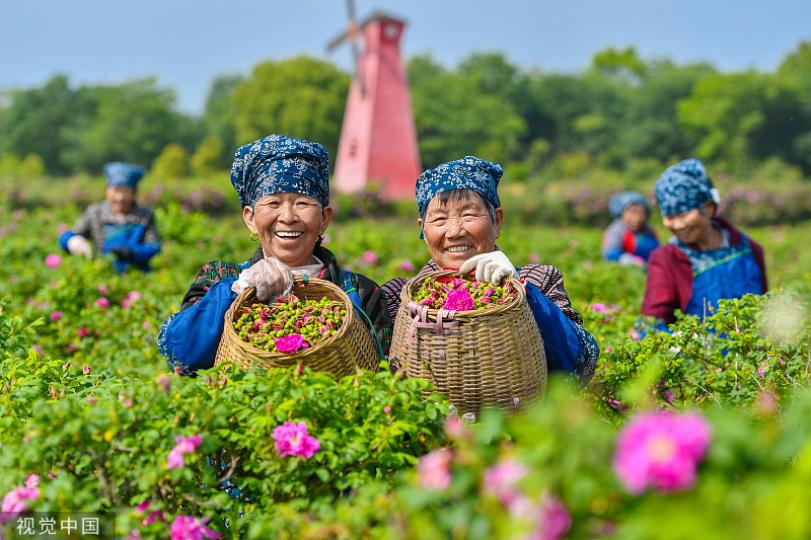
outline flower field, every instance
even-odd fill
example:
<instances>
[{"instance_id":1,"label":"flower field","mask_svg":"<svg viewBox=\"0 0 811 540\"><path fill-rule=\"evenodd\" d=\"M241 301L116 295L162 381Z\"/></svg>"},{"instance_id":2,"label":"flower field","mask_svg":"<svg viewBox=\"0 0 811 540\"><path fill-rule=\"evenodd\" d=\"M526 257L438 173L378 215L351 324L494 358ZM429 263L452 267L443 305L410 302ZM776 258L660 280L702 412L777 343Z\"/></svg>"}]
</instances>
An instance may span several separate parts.
<instances>
[{"instance_id":1,"label":"flower field","mask_svg":"<svg viewBox=\"0 0 811 540\"><path fill-rule=\"evenodd\" d=\"M591 386L581 390L567 380L553 380L545 400L513 417L488 410L473 422L458 418L440 396L424 397L425 381L401 379L385 370L337 380L305 370L273 371L210 370L193 379L172 374L154 344L161 322L175 310L200 266L211 259L246 260L255 248L237 210L210 216L162 199L156 213L163 244L151 274L115 275L109 260L68 257L58 250L57 235L80 215L81 207L22 205L19 198L0 207L0 537L14 538L18 518L29 512L97 512L107 517L109 538L347 538L445 539L449 538L800 539L811 538L811 321L808 316L811 287L811 222L746 229L766 250L771 294L725 303L703 323L688 318L677 321L672 333L641 336L639 319L644 273L599 261L600 229L551 226L511 217L508 205L499 246L517 265L541 261L561 268L571 297L603 351ZM407 213L352 219L341 209L324 242L345 265L379 281L416 272L428 257L414 221Z\"/></svg>"}]
</instances>

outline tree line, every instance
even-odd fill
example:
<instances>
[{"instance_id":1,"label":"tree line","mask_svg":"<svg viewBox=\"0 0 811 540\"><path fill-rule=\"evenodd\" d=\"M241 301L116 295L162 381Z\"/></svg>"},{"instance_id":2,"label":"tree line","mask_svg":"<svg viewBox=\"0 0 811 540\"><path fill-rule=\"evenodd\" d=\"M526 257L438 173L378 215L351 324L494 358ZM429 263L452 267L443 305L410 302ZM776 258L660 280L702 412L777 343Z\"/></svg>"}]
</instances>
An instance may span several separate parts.
<instances>
[{"instance_id":1,"label":"tree line","mask_svg":"<svg viewBox=\"0 0 811 540\"><path fill-rule=\"evenodd\" d=\"M594 55L589 67L575 74L547 73L537 69L521 69L501 53L473 53L454 67L445 67L428 55L417 55L408 60L408 73L422 161L424 167L471 153L512 165L524 174L537 174L551 163L574 156L600 168L622 171L635 160L654 160L665 163L687 156L700 156L726 171L742 174L766 160L779 160L811 176L811 40L788 53L773 72L756 71L721 72L708 63L678 64L668 59L642 59L633 48L604 50ZM222 75L212 81L202 115L194 116L179 111L175 92L149 77L113 85L72 85L66 75L56 75L41 86L0 93L0 174L15 167L59 176L85 172L97 175L105 161L124 160L156 169L166 176L215 174L228 167L235 147L275 131L322 142L335 156L350 75L330 63L307 56L260 63L247 75Z\"/></svg>"}]
</instances>

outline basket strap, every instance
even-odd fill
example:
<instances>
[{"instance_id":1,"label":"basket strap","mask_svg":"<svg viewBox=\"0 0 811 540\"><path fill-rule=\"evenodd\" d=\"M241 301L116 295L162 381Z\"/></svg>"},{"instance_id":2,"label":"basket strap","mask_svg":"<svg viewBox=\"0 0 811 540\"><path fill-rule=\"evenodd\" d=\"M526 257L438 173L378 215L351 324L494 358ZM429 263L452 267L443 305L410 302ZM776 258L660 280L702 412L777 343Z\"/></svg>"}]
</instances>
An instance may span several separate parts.
<instances>
[{"instance_id":1,"label":"basket strap","mask_svg":"<svg viewBox=\"0 0 811 540\"><path fill-rule=\"evenodd\" d=\"M421 318L423 324L427 318L428 307L419 305L416 302L412 301L408 304L409 313L413 318L406 335L406 340L409 344L412 342L417 325Z\"/></svg>"},{"instance_id":2,"label":"basket strap","mask_svg":"<svg viewBox=\"0 0 811 540\"><path fill-rule=\"evenodd\" d=\"M426 329L431 330L439 336L443 338L446 334L450 335L459 333L456 329L459 325L458 321L452 320L456 311L442 310L438 311L436 323L429 321L427 317L428 310L428 306L422 306L411 300L408 306L409 314L412 318L411 323L406 334L406 343L411 344L417 329ZM443 320L443 316L447 316L447 322Z\"/></svg>"},{"instance_id":3,"label":"basket strap","mask_svg":"<svg viewBox=\"0 0 811 540\"><path fill-rule=\"evenodd\" d=\"M374 324L364 310L362 304L362 300L353 280L353 274L345 269L341 269L341 286L345 293L349 296L350 300L354 307L356 312L368 327L377 348L378 354L380 359L385 359L386 357L382 344L375 328Z\"/></svg>"}]
</instances>

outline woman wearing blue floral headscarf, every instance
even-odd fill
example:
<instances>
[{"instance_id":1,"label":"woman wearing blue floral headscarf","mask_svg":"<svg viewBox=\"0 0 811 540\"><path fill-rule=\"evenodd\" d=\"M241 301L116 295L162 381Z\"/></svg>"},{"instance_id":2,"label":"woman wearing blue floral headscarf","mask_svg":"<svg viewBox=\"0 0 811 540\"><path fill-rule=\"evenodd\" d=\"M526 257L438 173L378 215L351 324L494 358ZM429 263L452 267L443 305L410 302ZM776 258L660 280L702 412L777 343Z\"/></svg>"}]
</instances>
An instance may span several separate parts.
<instances>
[{"instance_id":1,"label":"woman wearing blue floral headscarf","mask_svg":"<svg viewBox=\"0 0 811 540\"><path fill-rule=\"evenodd\" d=\"M121 161L105 164L104 170L107 181L106 200L90 206L72 229L61 234L59 240L63 249L73 255L91 257L94 250L103 254L111 254L115 257L114 266L117 271L123 272L132 266L145 271L150 271L149 260L161 251L161 246L155 223L155 218L152 210L137 203L136 198L138 183L144 175L144 169Z\"/></svg>"},{"instance_id":2,"label":"woman wearing blue floral headscarf","mask_svg":"<svg viewBox=\"0 0 811 540\"><path fill-rule=\"evenodd\" d=\"M617 262L622 265L644 266L649 258L652 251L659 246L659 242L654 231L648 224L648 219L650 215L650 207L647 201L640 193L632 191L626 191L614 195L609 202L609 209L614 218L614 222L604 232L602 248L604 260Z\"/></svg>"},{"instance_id":3,"label":"woman wearing blue floral headscarf","mask_svg":"<svg viewBox=\"0 0 811 540\"><path fill-rule=\"evenodd\" d=\"M258 299L265 301L284 293L292 283L292 274L297 273L331 281L347 292L356 309L366 315L361 318L372 325L371 331L384 351L390 338L391 326L378 286L368 278L341 268L332 253L321 245L324 233L332 219L333 210L329 203L328 153L322 145L308 141L280 135L272 135L241 147L236 152L230 178L243 210L243 219L252 239L260 243L251 259L241 263L215 261L204 265L183 299L180 312L165 320L158 338L159 349L172 367L186 373L212 367L223 329L225 313L240 291L255 286Z\"/></svg>"},{"instance_id":4,"label":"woman wearing blue floral headscarf","mask_svg":"<svg viewBox=\"0 0 811 540\"><path fill-rule=\"evenodd\" d=\"M763 248L727 221L716 215L720 197L707 175L703 164L697 159L688 159L668 168L657 181L655 189L664 224L674 235L667 244L655 250L650 257L642 313L668 324L675 320L675 309L703 318L716 307L719 299L739 298L748 293L763 294L768 290Z\"/></svg>"},{"instance_id":5,"label":"woman wearing blue floral headscarf","mask_svg":"<svg viewBox=\"0 0 811 540\"><path fill-rule=\"evenodd\" d=\"M472 156L467 156L423 172L417 180L416 195L422 237L426 242L431 259L420 271L418 276L445 268L458 269L461 273L474 272L477 280L497 283L507 277L525 280L528 301L543 338L549 370L575 374L584 384L593 376L600 349L591 334L582 327L582 318L572 306L563 284L561 271L550 265L531 264L517 268L495 244L500 232L503 215L497 190L503 171L500 165ZM396 278L383 285L390 317L393 321L399 307L401 290L408 278Z\"/></svg>"}]
</instances>

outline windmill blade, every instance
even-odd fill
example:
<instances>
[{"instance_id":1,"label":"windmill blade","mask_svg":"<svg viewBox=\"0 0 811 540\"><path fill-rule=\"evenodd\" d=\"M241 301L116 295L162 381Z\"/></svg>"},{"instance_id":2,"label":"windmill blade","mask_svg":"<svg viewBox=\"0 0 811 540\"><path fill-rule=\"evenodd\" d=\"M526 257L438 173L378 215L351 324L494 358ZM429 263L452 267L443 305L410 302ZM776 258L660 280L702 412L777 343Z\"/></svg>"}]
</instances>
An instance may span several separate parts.
<instances>
[{"instance_id":1,"label":"windmill blade","mask_svg":"<svg viewBox=\"0 0 811 540\"><path fill-rule=\"evenodd\" d=\"M350 40L352 51L355 77L358 77L359 73L358 67L359 53L359 49L357 41L358 27L356 19L356 14L354 0L346 0L347 9L349 21L349 26L347 31L347 35Z\"/></svg>"}]
</instances>

